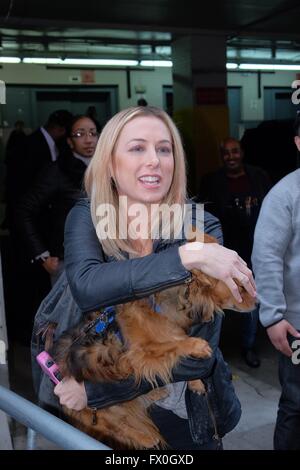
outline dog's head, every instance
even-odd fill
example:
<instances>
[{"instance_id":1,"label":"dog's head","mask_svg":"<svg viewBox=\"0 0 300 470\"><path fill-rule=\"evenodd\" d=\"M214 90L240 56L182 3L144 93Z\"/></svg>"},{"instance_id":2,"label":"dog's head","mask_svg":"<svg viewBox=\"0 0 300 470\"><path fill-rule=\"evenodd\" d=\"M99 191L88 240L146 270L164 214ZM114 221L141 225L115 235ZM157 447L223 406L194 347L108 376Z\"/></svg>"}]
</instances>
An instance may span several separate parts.
<instances>
[{"instance_id":1,"label":"dog's head","mask_svg":"<svg viewBox=\"0 0 300 470\"><path fill-rule=\"evenodd\" d=\"M204 321L210 321L215 312L222 313L224 309L246 312L250 312L255 308L256 300L250 296L243 286L236 281L243 301L240 303L236 300L225 283L209 276L195 269L191 271L192 275L190 279L183 284L160 292L155 295L157 303L161 306L162 312L173 318L178 324L187 327L199 317ZM214 237L200 232L195 228L193 234L190 231L189 242L200 240L205 243L219 243Z\"/></svg>"},{"instance_id":2,"label":"dog's head","mask_svg":"<svg viewBox=\"0 0 300 470\"><path fill-rule=\"evenodd\" d=\"M226 309L247 312L251 311L255 308L256 300L250 296L243 286L236 280L235 281L238 286L242 301L241 303L237 301L225 283L217 280L205 274L198 270L192 270L192 276L184 294L185 299L191 306L193 313L201 312L203 321L209 321L215 312L222 312ZM205 243L218 243L218 241L213 237L207 234L202 233L197 229L191 227L189 241L201 240Z\"/></svg>"},{"instance_id":3,"label":"dog's head","mask_svg":"<svg viewBox=\"0 0 300 470\"><path fill-rule=\"evenodd\" d=\"M223 312L224 309L246 312L252 311L255 307L256 302L254 298L250 296L243 286L237 283L242 300L241 304L237 301L225 283L210 277L197 270L193 270L190 282L187 286L185 296L187 300L191 305L193 313L200 312L204 321L209 321L215 312Z\"/></svg>"}]
</instances>

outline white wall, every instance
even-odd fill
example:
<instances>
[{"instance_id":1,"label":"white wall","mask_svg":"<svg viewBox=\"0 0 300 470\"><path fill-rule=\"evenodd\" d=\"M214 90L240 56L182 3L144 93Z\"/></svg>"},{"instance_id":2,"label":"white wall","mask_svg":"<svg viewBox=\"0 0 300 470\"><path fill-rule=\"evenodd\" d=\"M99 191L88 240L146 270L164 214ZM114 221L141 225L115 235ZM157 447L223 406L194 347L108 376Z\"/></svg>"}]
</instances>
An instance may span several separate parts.
<instances>
[{"instance_id":1,"label":"white wall","mask_svg":"<svg viewBox=\"0 0 300 470\"><path fill-rule=\"evenodd\" d=\"M258 97L258 77L256 73L237 73L239 72L228 73L227 82L227 86L242 86L242 94L241 115L242 121L260 121L264 119L264 112L263 89L265 87L290 87L293 81L296 80L296 72L291 72L280 71L272 73L261 73L261 87L262 95L260 99ZM291 88L291 95L294 90Z\"/></svg>"},{"instance_id":2,"label":"white wall","mask_svg":"<svg viewBox=\"0 0 300 470\"><path fill-rule=\"evenodd\" d=\"M158 68L151 71L130 71L131 81L131 91L132 95L131 100L127 98L126 70L105 70L97 69L95 72L95 82L90 86L101 85L118 85L119 89L119 101L120 109L136 104L137 100L141 95L135 93L135 86L146 87L146 91L143 95L150 105L162 106L163 102L162 85L172 85L172 68ZM18 64L3 64L3 68L0 71L0 80L3 80L7 85L11 84L52 85L63 85L82 84L80 69L61 70L57 68L53 69L48 69L42 65ZM79 81L72 81L73 77L78 77ZM90 85L86 84L87 90Z\"/></svg>"},{"instance_id":3,"label":"white wall","mask_svg":"<svg viewBox=\"0 0 300 470\"><path fill-rule=\"evenodd\" d=\"M172 68L158 68L153 71L131 71L131 91L132 95L131 100L127 98L126 70L107 70L97 69L95 72L95 82L90 86L99 85L117 85L119 90L119 103L120 109L136 104L138 98L141 96L135 92L135 86L141 87L145 87L146 91L143 95L147 100L150 105L163 106L163 94L162 96L163 85L172 85ZM263 86L281 86L290 87L292 82L296 79L296 72L280 72L271 73L262 73L261 78L261 83L262 97L258 99L258 78L256 73L228 73L228 86L242 86L242 121L259 121L264 119ZM44 66L40 65L20 64L4 64L0 72L0 79L8 84L57 85L64 85L81 84L81 76L80 69L48 69ZM78 77L80 81L72 82L73 77ZM86 88L90 87L87 83Z\"/></svg>"}]
</instances>

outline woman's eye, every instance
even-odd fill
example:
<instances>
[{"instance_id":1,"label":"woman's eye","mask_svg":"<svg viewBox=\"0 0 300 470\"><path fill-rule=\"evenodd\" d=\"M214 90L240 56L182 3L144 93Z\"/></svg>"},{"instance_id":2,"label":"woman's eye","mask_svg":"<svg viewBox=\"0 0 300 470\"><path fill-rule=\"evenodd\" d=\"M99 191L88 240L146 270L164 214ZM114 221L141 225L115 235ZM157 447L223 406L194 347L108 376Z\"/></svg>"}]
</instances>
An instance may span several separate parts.
<instances>
[{"instance_id":1,"label":"woman's eye","mask_svg":"<svg viewBox=\"0 0 300 470\"><path fill-rule=\"evenodd\" d=\"M158 147L158 152L162 154L170 154L172 151L173 150L169 147L160 147L159 149Z\"/></svg>"},{"instance_id":2,"label":"woman's eye","mask_svg":"<svg viewBox=\"0 0 300 470\"><path fill-rule=\"evenodd\" d=\"M141 146L134 146L136 147L132 147L130 150L130 151L135 152L139 152L143 151L143 147Z\"/></svg>"}]
</instances>

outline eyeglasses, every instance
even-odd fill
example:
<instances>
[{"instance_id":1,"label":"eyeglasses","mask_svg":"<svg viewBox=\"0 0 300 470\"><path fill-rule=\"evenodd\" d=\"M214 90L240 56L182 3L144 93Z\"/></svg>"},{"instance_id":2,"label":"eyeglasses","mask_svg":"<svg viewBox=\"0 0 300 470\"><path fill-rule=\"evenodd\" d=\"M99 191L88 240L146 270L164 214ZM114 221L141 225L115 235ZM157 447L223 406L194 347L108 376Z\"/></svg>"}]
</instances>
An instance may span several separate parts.
<instances>
[{"instance_id":1,"label":"eyeglasses","mask_svg":"<svg viewBox=\"0 0 300 470\"><path fill-rule=\"evenodd\" d=\"M76 132L71 134L71 137L80 139L81 138L88 137L86 136L93 138L97 138L99 135L97 131L90 131L86 132L82 131L78 131Z\"/></svg>"}]
</instances>

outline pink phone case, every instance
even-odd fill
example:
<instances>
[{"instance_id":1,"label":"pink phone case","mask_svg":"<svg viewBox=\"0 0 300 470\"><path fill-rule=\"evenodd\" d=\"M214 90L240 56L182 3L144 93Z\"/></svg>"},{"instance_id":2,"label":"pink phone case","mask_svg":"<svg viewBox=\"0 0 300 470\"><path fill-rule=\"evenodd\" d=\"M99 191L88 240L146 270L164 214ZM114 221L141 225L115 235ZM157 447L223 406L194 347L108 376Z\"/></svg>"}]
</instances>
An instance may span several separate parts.
<instances>
[{"instance_id":1,"label":"pink phone case","mask_svg":"<svg viewBox=\"0 0 300 470\"><path fill-rule=\"evenodd\" d=\"M50 378L55 384L58 384L62 379L59 369L57 365L49 354L45 351L43 351L35 358L42 369Z\"/></svg>"}]
</instances>

